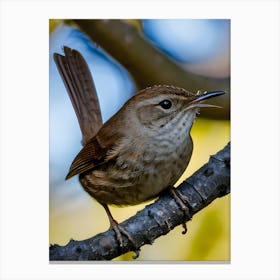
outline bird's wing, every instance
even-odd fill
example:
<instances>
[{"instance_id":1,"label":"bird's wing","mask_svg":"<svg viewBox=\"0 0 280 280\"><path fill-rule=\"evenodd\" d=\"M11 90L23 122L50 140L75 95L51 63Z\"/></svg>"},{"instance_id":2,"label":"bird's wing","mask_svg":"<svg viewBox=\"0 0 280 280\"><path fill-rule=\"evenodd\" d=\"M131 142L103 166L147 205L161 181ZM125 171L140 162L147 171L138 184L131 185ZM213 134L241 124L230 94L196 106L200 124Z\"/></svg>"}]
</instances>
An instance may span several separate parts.
<instances>
[{"instance_id":1,"label":"bird's wing","mask_svg":"<svg viewBox=\"0 0 280 280\"><path fill-rule=\"evenodd\" d=\"M75 158L71 165L69 172L66 177L66 180L76 175L92 170L98 166L104 164L113 159L117 157L119 153L119 151L117 143L105 143L108 145L103 146L100 142L97 135L90 140L83 148Z\"/></svg>"}]
</instances>

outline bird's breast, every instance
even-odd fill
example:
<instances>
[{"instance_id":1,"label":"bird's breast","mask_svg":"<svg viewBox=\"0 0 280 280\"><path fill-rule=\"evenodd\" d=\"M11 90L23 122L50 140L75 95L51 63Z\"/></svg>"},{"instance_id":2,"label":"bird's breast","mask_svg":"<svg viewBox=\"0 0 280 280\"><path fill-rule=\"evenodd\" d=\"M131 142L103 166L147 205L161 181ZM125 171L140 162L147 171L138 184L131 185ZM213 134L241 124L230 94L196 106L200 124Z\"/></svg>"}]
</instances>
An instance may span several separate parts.
<instances>
[{"instance_id":1,"label":"bird's breast","mask_svg":"<svg viewBox=\"0 0 280 280\"><path fill-rule=\"evenodd\" d=\"M120 205L134 205L146 201L155 197L167 187L176 183L188 165L191 156L192 148L192 139L189 137L179 145L170 146L171 142L168 140L162 141L156 145L150 143L149 145L139 144L136 146L131 145L121 151L116 159L85 174L80 175L80 181L85 190L98 201L102 203Z\"/></svg>"}]
</instances>

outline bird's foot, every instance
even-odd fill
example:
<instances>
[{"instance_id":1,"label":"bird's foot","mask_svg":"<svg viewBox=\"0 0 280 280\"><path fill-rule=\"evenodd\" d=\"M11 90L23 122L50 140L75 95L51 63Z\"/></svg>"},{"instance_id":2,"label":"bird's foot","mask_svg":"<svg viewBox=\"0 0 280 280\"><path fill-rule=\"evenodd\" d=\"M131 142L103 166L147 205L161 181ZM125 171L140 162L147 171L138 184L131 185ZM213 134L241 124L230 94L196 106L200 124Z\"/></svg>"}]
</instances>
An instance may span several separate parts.
<instances>
[{"instance_id":1,"label":"bird's foot","mask_svg":"<svg viewBox=\"0 0 280 280\"><path fill-rule=\"evenodd\" d=\"M136 246L135 242L129 233L129 232L126 231L124 227L119 224L116 220L112 219L112 221L110 221L110 228L111 228L115 231L116 235L116 238L119 244L121 251L124 246L123 238L122 234L123 235L133 244L134 248L134 252L133 259L135 259L139 257L139 255L140 249Z\"/></svg>"},{"instance_id":2,"label":"bird's foot","mask_svg":"<svg viewBox=\"0 0 280 280\"><path fill-rule=\"evenodd\" d=\"M110 228L114 230L116 235L116 238L119 244L121 251L123 251L124 245L123 239L123 235L127 237L129 241L133 244L135 253L133 257L133 259L134 259L138 258L140 250L136 245L136 244L129 232L125 230L125 228L118 223L113 217L107 205L106 204L102 204L106 212L109 219L110 224Z\"/></svg>"},{"instance_id":3,"label":"bird's foot","mask_svg":"<svg viewBox=\"0 0 280 280\"><path fill-rule=\"evenodd\" d=\"M192 216L191 211L190 213L191 206L188 201L186 197L178 191L175 187L171 186L168 188L169 192L176 202L177 204L183 212L185 216L186 219L187 217L187 220L191 220ZM187 227L186 222L183 222L182 225L184 230L183 230L182 234L186 234L187 232Z\"/></svg>"}]
</instances>

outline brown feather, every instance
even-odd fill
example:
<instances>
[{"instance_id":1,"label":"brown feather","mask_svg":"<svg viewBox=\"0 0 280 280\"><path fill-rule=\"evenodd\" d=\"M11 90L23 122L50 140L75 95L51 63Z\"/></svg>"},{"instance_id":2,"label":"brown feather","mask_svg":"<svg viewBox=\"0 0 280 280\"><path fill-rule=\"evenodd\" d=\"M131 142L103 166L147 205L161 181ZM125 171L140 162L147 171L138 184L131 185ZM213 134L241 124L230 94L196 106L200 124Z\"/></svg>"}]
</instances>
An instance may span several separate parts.
<instances>
[{"instance_id":1,"label":"brown feather","mask_svg":"<svg viewBox=\"0 0 280 280\"><path fill-rule=\"evenodd\" d=\"M113 128L105 123L94 137L90 139L76 157L72 163L69 172L66 177L66 180L78 174L81 174L94 169L99 166L106 163L111 160L112 160L118 156L119 147L123 138L121 132L117 131ZM111 117L114 118L115 116Z\"/></svg>"},{"instance_id":2,"label":"brown feather","mask_svg":"<svg viewBox=\"0 0 280 280\"><path fill-rule=\"evenodd\" d=\"M102 121L100 108L94 82L87 64L80 53L65 46L64 49L65 56L55 53L54 55L54 59L60 74L63 80L70 98L79 122L83 138L83 145L85 144L95 135L102 125Z\"/></svg>"}]
</instances>

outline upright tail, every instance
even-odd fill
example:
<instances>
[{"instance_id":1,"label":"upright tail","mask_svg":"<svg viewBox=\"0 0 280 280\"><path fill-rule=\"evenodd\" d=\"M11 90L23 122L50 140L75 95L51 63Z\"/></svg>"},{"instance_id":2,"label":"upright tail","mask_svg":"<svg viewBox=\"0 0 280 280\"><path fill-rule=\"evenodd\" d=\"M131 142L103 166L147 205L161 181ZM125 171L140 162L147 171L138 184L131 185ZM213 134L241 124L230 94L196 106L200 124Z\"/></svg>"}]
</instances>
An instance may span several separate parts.
<instances>
[{"instance_id":1,"label":"upright tail","mask_svg":"<svg viewBox=\"0 0 280 280\"><path fill-rule=\"evenodd\" d=\"M76 50L64 46L64 56L54 52L54 60L64 83L78 119L83 138L82 140L83 146L95 135L102 125L102 120L100 108L94 82L93 80L87 64L82 55Z\"/></svg>"}]
</instances>

